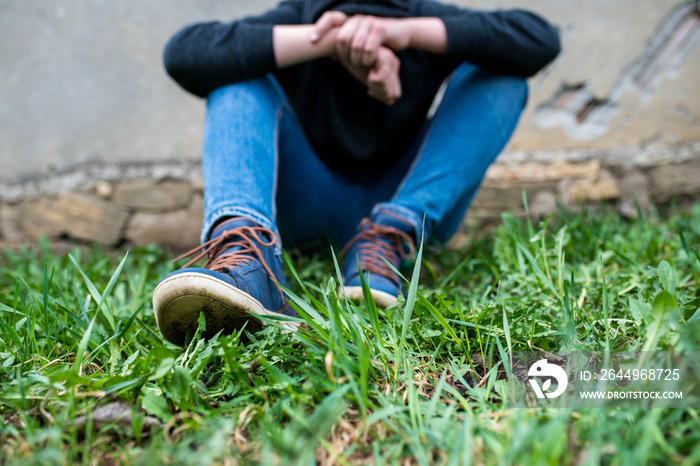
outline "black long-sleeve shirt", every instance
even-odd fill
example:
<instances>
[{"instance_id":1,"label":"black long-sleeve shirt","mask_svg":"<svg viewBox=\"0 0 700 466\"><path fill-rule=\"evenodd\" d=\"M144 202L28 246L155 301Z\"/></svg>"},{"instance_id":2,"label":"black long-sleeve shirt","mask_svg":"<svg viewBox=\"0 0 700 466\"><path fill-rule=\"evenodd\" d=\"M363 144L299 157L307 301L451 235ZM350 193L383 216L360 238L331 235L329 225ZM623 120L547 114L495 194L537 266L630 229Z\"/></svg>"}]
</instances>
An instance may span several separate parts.
<instances>
[{"instance_id":1,"label":"black long-sleeve shirt","mask_svg":"<svg viewBox=\"0 0 700 466\"><path fill-rule=\"evenodd\" d=\"M557 56L560 49L558 35L554 27L535 14L520 10L486 12L464 9L430 0L288 0L264 14L225 23L209 22L191 25L178 32L167 45L164 54L165 69L186 90L203 98L216 88L229 84L261 77L271 72L284 90L313 148L328 165L340 171L380 170L393 162L406 151L420 130L433 99L442 81L461 63L466 61L491 71L525 77L533 75ZM368 96L365 88L338 63L325 58L282 69L276 68L271 30L276 25L314 23L326 10L340 10L350 15L359 13L387 17L438 17L445 23L449 48L444 56L409 48L398 53L403 96L392 106L387 106Z\"/></svg>"}]
</instances>

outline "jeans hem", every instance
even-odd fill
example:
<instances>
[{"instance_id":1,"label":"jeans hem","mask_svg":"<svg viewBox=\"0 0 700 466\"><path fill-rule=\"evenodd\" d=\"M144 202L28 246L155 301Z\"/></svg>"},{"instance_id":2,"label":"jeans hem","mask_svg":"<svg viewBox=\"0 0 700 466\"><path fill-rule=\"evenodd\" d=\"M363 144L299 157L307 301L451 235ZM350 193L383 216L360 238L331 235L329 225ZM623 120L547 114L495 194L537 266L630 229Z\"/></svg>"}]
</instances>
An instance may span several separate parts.
<instances>
[{"instance_id":1,"label":"jeans hem","mask_svg":"<svg viewBox=\"0 0 700 466\"><path fill-rule=\"evenodd\" d=\"M427 233L424 229L424 221L419 215L412 210L402 206L390 203L378 203L372 210L372 216L373 216L382 210L389 211L399 216L404 219L413 227L415 234L414 240L417 246L426 239L423 234Z\"/></svg>"},{"instance_id":2,"label":"jeans hem","mask_svg":"<svg viewBox=\"0 0 700 466\"><path fill-rule=\"evenodd\" d=\"M282 246L280 236L276 224L263 215L251 209L243 207L222 207L215 210L206 217L203 223L201 233L200 240L202 244L210 239L210 234L213 226L221 219L227 217L244 217L256 223L261 227L273 230L277 238L275 249L277 253L281 253Z\"/></svg>"}]
</instances>

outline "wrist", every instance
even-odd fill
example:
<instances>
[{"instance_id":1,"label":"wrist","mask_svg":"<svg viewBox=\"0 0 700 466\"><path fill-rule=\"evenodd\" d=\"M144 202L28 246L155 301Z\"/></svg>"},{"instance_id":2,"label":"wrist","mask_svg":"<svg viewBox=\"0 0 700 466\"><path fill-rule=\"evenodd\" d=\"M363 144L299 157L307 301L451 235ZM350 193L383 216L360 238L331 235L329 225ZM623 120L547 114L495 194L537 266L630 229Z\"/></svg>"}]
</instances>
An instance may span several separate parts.
<instances>
[{"instance_id":1,"label":"wrist","mask_svg":"<svg viewBox=\"0 0 700 466\"><path fill-rule=\"evenodd\" d=\"M447 35L446 28L443 21L439 18L435 17L422 17L418 18L405 18L404 33L408 39L408 43L407 47L414 48L437 54L445 54L447 51Z\"/></svg>"},{"instance_id":2,"label":"wrist","mask_svg":"<svg viewBox=\"0 0 700 466\"><path fill-rule=\"evenodd\" d=\"M321 39L313 45L317 46L316 52L317 54L317 58L333 56L336 52L336 48L335 44L337 35L339 28L335 27L323 35Z\"/></svg>"},{"instance_id":3,"label":"wrist","mask_svg":"<svg viewBox=\"0 0 700 466\"><path fill-rule=\"evenodd\" d=\"M313 43L309 40L309 36L313 30L314 25L277 25L273 27L273 45L276 64L278 68L282 68L332 55L335 49L335 44L337 33L337 27L323 35L321 39Z\"/></svg>"},{"instance_id":4,"label":"wrist","mask_svg":"<svg viewBox=\"0 0 700 466\"><path fill-rule=\"evenodd\" d=\"M421 25L419 20L418 22L415 18L407 18L404 22L404 34L406 35L408 44L406 48L415 48L419 45L420 37L420 29Z\"/></svg>"},{"instance_id":5,"label":"wrist","mask_svg":"<svg viewBox=\"0 0 700 466\"><path fill-rule=\"evenodd\" d=\"M411 23L411 18L384 18L385 38L384 44L389 48L396 51L401 51L411 46L413 30Z\"/></svg>"}]
</instances>

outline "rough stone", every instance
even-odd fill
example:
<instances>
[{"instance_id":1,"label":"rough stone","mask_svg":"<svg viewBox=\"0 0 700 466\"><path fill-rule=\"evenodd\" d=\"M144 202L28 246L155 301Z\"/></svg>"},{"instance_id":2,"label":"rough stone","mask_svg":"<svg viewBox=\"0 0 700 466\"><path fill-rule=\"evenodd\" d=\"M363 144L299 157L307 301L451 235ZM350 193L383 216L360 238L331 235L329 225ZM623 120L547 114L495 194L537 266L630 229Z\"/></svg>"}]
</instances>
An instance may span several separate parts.
<instances>
[{"instance_id":1,"label":"rough stone","mask_svg":"<svg viewBox=\"0 0 700 466\"><path fill-rule=\"evenodd\" d=\"M10 244L23 242L26 238L21 225L21 212L17 205L3 204L0 208L0 235L4 242Z\"/></svg>"},{"instance_id":2,"label":"rough stone","mask_svg":"<svg viewBox=\"0 0 700 466\"><path fill-rule=\"evenodd\" d=\"M498 165L506 165L530 163L545 164L552 164L564 160L570 163L580 163L592 160L597 160L606 167L616 167L627 170L635 168L647 168L670 163L680 163L698 158L700 154L700 141L672 145L656 141L639 146L634 144L612 148L598 148L585 146L574 148L560 148L548 150L520 150L506 149L497 159Z\"/></svg>"},{"instance_id":3,"label":"rough stone","mask_svg":"<svg viewBox=\"0 0 700 466\"><path fill-rule=\"evenodd\" d=\"M667 201L678 195L694 195L700 192L700 158L698 158L683 163L663 165L650 169L649 174L651 182L651 194L654 199L660 201Z\"/></svg>"},{"instance_id":4,"label":"rough stone","mask_svg":"<svg viewBox=\"0 0 700 466\"><path fill-rule=\"evenodd\" d=\"M649 185L649 178L641 171L637 170L633 170L621 176L620 181L620 187L621 195L617 205L619 212L627 218L637 218L638 214L637 207L637 203L642 211L647 211L650 202Z\"/></svg>"},{"instance_id":5,"label":"rough stone","mask_svg":"<svg viewBox=\"0 0 700 466\"><path fill-rule=\"evenodd\" d=\"M128 216L128 212L110 203L93 196L82 194L67 194L54 198L49 198L26 202L20 205L20 221L21 229L31 238L37 238L42 234L52 237L67 235L75 239L112 245L117 244L121 238L121 233Z\"/></svg>"},{"instance_id":6,"label":"rough stone","mask_svg":"<svg viewBox=\"0 0 700 466\"><path fill-rule=\"evenodd\" d=\"M128 180L117 184L115 188L113 198L115 203L122 206L140 210L153 211L169 211L186 207L191 195L191 189L189 183L183 181L167 180L160 182L156 182L152 180Z\"/></svg>"},{"instance_id":7,"label":"rough stone","mask_svg":"<svg viewBox=\"0 0 700 466\"><path fill-rule=\"evenodd\" d=\"M114 186L110 183L102 180L103 181L98 181L95 185L95 192L97 196L103 199L110 199L113 194L114 190Z\"/></svg>"},{"instance_id":8,"label":"rough stone","mask_svg":"<svg viewBox=\"0 0 700 466\"><path fill-rule=\"evenodd\" d=\"M537 181L558 180L564 178L589 178L597 176L600 170L600 163L597 159L581 163L571 163L563 160L559 160L549 164L531 163L509 164L496 164L490 167L486 176L488 180L519 181Z\"/></svg>"},{"instance_id":9,"label":"rough stone","mask_svg":"<svg viewBox=\"0 0 700 466\"><path fill-rule=\"evenodd\" d=\"M611 173L606 170L601 170L599 176L595 178L572 180L568 179L563 182L564 191L562 196L567 204L578 203L593 202L605 200L616 199L620 197L620 188L618 183Z\"/></svg>"},{"instance_id":10,"label":"rough stone","mask_svg":"<svg viewBox=\"0 0 700 466\"><path fill-rule=\"evenodd\" d=\"M131 218L126 229L125 238L130 242L137 245L156 243L170 247L175 250L184 250L189 249L199 244L200 231L203 218L203 201L201 196L196 194L187 209L158 214L154 213L135 213Z\"/></svg>"},{"instance_id":11,"label":"rough stone","mask_svg":"<svg viewBox=\"0 0 700 466\"><path fill-rule=\"evenodd\" d=\"M204 189L204 185L203 180L200 176L200 178L196 178L192 183L192 191L197 194L203 194Z\"/></svg>"},{"instance_id":12,"label":"rough stone","mask_svg":"<svg viewBox=\"0 0 700 466\"><path fill-rule=\"evenodd\" d=\"M50 237L58 237L65 233L67 217L55 209L56 200L53 198L40 198L40 199L24 202L19 205L19 229L25 233L30 239L37 239L41 234Z\"/></svg>"},{"instance_id":13,"label":"rough stone","mask_svg":"<svg viewBox=\"0 0 700 466\"><path fill-rule=\"evenodd\" d=\"M488 179L483 184L478 192L470 209L472 215L480 219L496 217L503 211L507 211L517 215L524 215L523 198L523 192L524 190L529 204L541 191L552 191L556 189L557 181L541 181L533 182L525 181L517 182Z\"/></svg>"},{"instance_id":14,"label":"rough stone","mask_svg":"<svg viewBox=\"0 0 700 466\"><path fill-rule=\"evenodd\" d=\"M529 204L529 210L533 215L545 217L556 212L557 208L556 196L552 191L544 190L537 193Z\"/></svg>"},{"instance_id":15,"label":"rough stone","mask_svg":"<svg viewBox=\"0 0 700 466\"><path fill-rule=\"evenodd\" d=\"M470 212L473 217L480 219L498 216L501 211L509 211L518 214L523 214L522 197L519 191L509 186L501 186L484 183L478 192L470 208Z\"/></svg>"}]
</instances>

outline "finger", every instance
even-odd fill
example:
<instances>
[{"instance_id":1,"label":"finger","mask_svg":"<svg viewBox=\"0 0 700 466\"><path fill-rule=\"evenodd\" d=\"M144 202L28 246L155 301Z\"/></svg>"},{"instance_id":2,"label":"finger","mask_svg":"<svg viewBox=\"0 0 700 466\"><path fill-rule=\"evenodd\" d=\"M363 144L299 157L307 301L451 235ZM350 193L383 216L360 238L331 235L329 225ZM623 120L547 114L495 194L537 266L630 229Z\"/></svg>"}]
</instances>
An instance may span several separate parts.
<instances>
[{"instance_id":1,"label":"finger","mask_svg":"<svg viewBox=\"0 0 700 466\"><path fill-rule=\"evenodd\" d=\"M367 85L370 86L371 85L376 86L382 83L387 82L387 78L389 77L392 70L387 61L380 59L370 70L367 77Z\"/></svg>"},{"instance_id":2,"label":"finger","mask_svg":"<svg viewBox=\"0 0 700 466\"><path fill-rule=\"evenodd\" d=\"M343 60L349 61L349 50L351 41L359 24L360 15L356 15L349 18L340 28L336 37L336 50L339 57Z\"/></svg>"},{"instance_id":3,"label":"finger","mask_svg":"<svg viewBox=\"0 0 700 466\"><path fill-rule=\"evenodd\" d=\"M400 78L398 72L398 67L389 62L385 61L380 63L377 67L371 69L367 76L366 85L373 90L375 95L379 95L386 96L386 101L392 103L386 103L389 105L393 103L402 96L402 91Z\"/></svg>"},{"instance_id":4,"label":"finger","mask_svg":"<svg viewBox=\"0 0 700 466\"><path fill-rule=\"evenodd\" d=\"M397 78L395 84L395 88L393 94L394 100L397 100L401 98L402 94L402 89L401 82L399 78Z\"/></svg>"},{"instance_id":5,"label":"finger","mask_svg":"<svg viewBox=\"0 0 700 466\"><path fill-rule=\"evenodd\" d=\"M386 69L382 68L372 68L367 75L366 86L376 89L386 89L388 84L387 73Z\"/></svg>"},{"instance_id":6,"label":"finger","mask_svg":"<svg viewBox=\"0 0 700 466\"><path fill-rule=\"evenodd\" d=\"M337 11L328 11L323 14L315 24L315 26L310 36L311 42L316 42L319 40L333 28L342 26L347 19L347 14Z\"/></svg>"},{"instance_id":7,"label":"finger","mask_svg":"<svg viewBox=\"0 0 700 466\"><path fill-rule=\"evenodd\" d=\"M333 28L341 26L347 19L347 15L338 11L326 11L315 24L313 29L309 37L310 41L314 43L318 41Z\"/></svg>"},{"instance_id":8,"label":"finger","mask_svg":"<svg viewBox=\"0 0 700 466\"><path fill-rule=\"evenodd\" d=\"M386 95L382 93L382 92L372 88L368 88L367 94L371 97L381 102L382 103L387 104L387 99Z\"/></svg>"},{"instance_id":9,"label":"finger","mask_svg":"<svg viewBox=\"0 0 700 466\"><path fill-rule=\"evenodd\" d=\"M384 104L389 106L395 104L395 99L382 90L375 89L369 88L367 94Z\"/></svg>"},{"instance_id":10,"label":"finger","mask_svg":"<svg viewBox=\"0 0 700 466\"><path fill-rule=\"evenodd\" d=\"M384 27L378 22L373 22L364 45L364 49L362 59L362 66L371 66L376 62L378 51L382 44L384 36Z\"/></svg>"},{"instance_id":11,"label":"finger","mask_svg":"<svg viewBox=\"0 0 700 466\"><path fill-rule=\"evenodd\" d=\"M364 46L370 31L371 21L366 20L359 21L352 38L350 50L350 60L352 64L358 66L362 64Z\"/></svg>"},{"instance_id":12,"label":"finger","mask_svg":"<svg viewBox=\"0 0 700 466\"><path fill-rule=\"evenodd\" d=\"M398 73L398 70L394 70L387 78L387 93L391 99L396 100L400 98L402 94L402 90L400 77Z\"/></svg>"}]
</instances>

